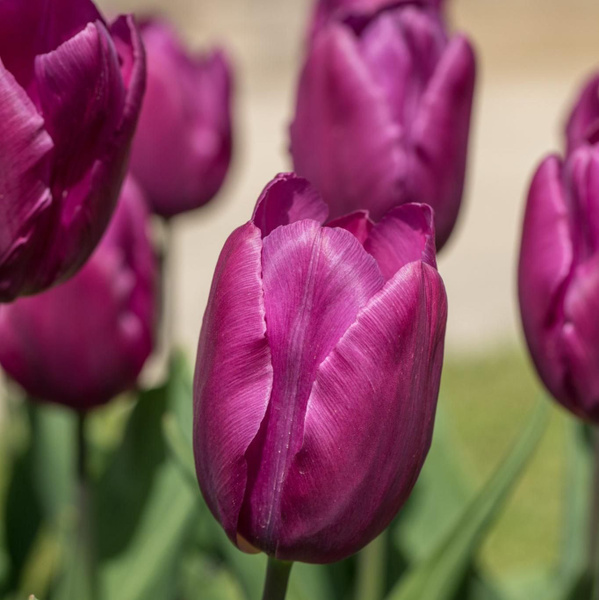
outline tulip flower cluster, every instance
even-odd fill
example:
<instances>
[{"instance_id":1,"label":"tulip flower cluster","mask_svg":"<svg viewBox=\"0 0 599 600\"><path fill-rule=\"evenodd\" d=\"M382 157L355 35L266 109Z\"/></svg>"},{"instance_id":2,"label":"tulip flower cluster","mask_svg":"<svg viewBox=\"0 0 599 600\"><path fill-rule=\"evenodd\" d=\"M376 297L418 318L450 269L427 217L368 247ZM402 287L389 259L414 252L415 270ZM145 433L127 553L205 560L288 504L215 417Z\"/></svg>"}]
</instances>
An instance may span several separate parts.
<instances>
[{"instance_id":1,"label":"tulip flower cluster","mask_svg":"<svg viewBox=\"0 0 599 600\"><path fill-rule=\"evenodd\" d=\"M2 0L0 7L0 303L12 300L17 296L39 292L73 274L87 259L104 233L114 209L126 168L126 160L141 105L145 82L144 49L132 17L122 17L109 26L90 0Z\"/></svg>"},{"instance_id":2,"label":"tulip flower cluster","mask_svg":"<svg viewBox=\"0 0 599 600\"><path fill-rule=\"evenodd\" d=\"M568 122L567 133L568 150L565 160L555 154L546 158L538 168L530 188L524 221L519 270L519 294L523 325L532 357L543 382L558 401L581 418L599 423L599 326L597 322L599 298L599 79L596 75L584 88Z\"/></svg>"},{"instance_id":3,"label":"tulip flower cluster","mask_svg":"<svg viewBox=\"0 0 599 600\"><path fill-rule=\"evenodd\" d=\"M333 218L367 207L373 219L378 220L392 207L408 202L427 203L434 209L438 251L447 242L457 219L463 191L475 75L475 61L471 46L464 36L449 37L438 9L425 2L359 2L344 2L335 14L342 16L316 28L299 84L295 117L291 127L291 147L295 171L316 186L329 206Z\"/></svg>"},{"instance_id":4,"label":"tulip flower cluster","mask_svg":"<svg viewBox=\"0 0 599 600\"><path fill-rule=\"evenodd\" d=\"M446 299L443 284L435 266L434 233L431 208L409 203L390 212L376 225L362 211L325 225L327 206L307 181L292 175L281 175L264 190L251 221L231 234L219 258L200 338L196 368L194 430L197 473L206 501L232 541L242 548L255 547L281 559L320 563L339 560L359 550L387 526L412 489L429 448L441 372L446 315Z\"/></svg>"}]
</instances>

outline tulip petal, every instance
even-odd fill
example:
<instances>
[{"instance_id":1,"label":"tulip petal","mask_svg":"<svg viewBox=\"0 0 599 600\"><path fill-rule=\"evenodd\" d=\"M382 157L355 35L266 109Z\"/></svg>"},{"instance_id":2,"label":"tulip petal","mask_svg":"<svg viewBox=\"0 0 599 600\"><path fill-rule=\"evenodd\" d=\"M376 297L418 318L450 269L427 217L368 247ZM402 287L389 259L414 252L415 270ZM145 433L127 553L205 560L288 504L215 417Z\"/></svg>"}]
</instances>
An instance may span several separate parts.
<instances>
[{"instance_id":1,"label":"tulip petal","mask_svg":"<svg viewBox=\"0 0 599 600\"><path fill-rule=\"evenodd\" d=\"M60 45L83 30L88 23L103 20L91 0L1 0L0 5L0 55L6 67L24 88L29 89L34 77L34 60L37 55L46 53L56 49ZM30 90L32 97L36 97L35 90Z\"/></svg>"},{"instance_id":2,"label":"tulip petal","mask_svg":"<svg viewBox=\"0 0 599 600\"><path fill-rule=\"evenodd\" d=\"M412 129L412 138L415 148L414 156L418 158L410 166L409 174L408 195L412 200L429 204L434 209L437 235L437 251L445 244L455 224L458 215L463 192L471 115L476 71L474 52L468 40L462 36L456 36L449 43L422 99L420 110Z\"/></svg>"},{"instance_id":3,"label":"tulip petal","mask_svg":"<svg viewBox=\"0 0 599 600\"><path fill-rule=\"evenodd\" d=\"M360 42L362 53L375 79L384 90L395 122L406 128L405 135L409 138L411 128L420 106L421 98L447 44L446 36L439 17L433 11L425 11L414 6L407 6L401 10L384 13L372 21L362 33Z\"/></svg>"},{"instance_id":4,"label":"tulip petal","mask_svg":"<svg viewBox=\"0 0 599 600\"><path fill-rule=\"evenodd\" d=\"M363 246L366 241L374 225L374 224L370 219L367 211L357 211L355 212L332 221L327 224L328 227L338 227L346 230L353 234Z\"/></svg>"},{"instance_id":5,"label":"tulip petal","mask_svg":"<svg viewBox=\"0 0 599 600\"><path fill-rule=\"evenodd\" d=\"M255 448L250 465L251 476L240 522L240 534L254 545L273 552L284 528L280 513L282 485L290 463L301 444L305 409L318 367L354 321L359 311L382 286L383 281L375 261L364 250L356 238L347 231L321 227L316 221L304 220L275 230L263 240L263 274L267 335L272 355L273 377L272 393L260 448ZM253 537L252 532L260 532L260 539Z\"/></svg>"},{"instance_id":6,"label":"tulip petal","mask_svg":"<svg viewBox=\"0 0 599 600\"><path fill-rule=\"evenodd\" d=\"M103 234L112 215L107 203L115 207L127 166L127 158L140 109L145 85L145 61L142 43L132 17L120 17L112 27L111 33L119 52L119 60L125 73L126 94L119 121L113 129L111 136L105 131L105 147L97 150L94 161L80 181L73 183L68 191L62 193L63 208L60 222L54 225L52 232L58 242L54 247L54 251L47 254L38 285L41 290L57 279L57 273L64 279L77 271L87 259ZM112 62L113 54L107 51L108 56L104 55L104 33L101 34L100 55Z\"/></svg>"},{"instance_id":7,"label":"tulip petal","mask_svg":"<svg viewBox=\"0 0 599 600\"><path fill-rule=\"evenodd\" d=\"M407 165L405 151L400 144L401 131L398 125L393 122L383 89L376 84L359 50L356 39L350 29L339 24L333 24L318 35L313 45L302 74L299 86L295 119L291 127L291 148L296 173L309 179L320 192L330 208L330 218L336 218L362 208L367 201L373 219L377 220L390 208L401 201L402 183Z\"/></svg>"},{"instance_id":8,"label":"tulip petal","mask_svg":"<svg viewBox=\"0 0 599 600\"><path fill-rule=\"evenodd\" d=\"M48 131L55 142L55 167L59 172L60 180L54 184L67 190L88 171L98 154L103 154L122 117L125 95L117 54L108 32L102 24L95 23L89 25L80 33L63 44L56 50L36 58L35 67L41 106Z\"/></svg>"},{"instance_id":9,"label":"tulip petal","mask_svg":"<svg viewBox=\"0 0 599 600\"><path fill-rule=\"evenodd\" d=\"M543 379L552 393L560 399L564 397L564 369L558 337L558 332L563 322L562 306L564 289L572 269L574 253L568 212L562 179L563 165L558 156L550 156L541 164L534 177L529 191L523 227L518 277L519 299L523 325L531 355Z\"/></svg>"},{"instance_id":10,"label":"tulip petal","mask_svg":"<svg viewBox=\"0 0 599 600\"><path fill-rule=\"evenodd\" d=\"M595 134L599 133L599 73L595 73L584 86L580 93L575 106L569 118L566 129L567 147L567 154L572 153L577 147L586 142Z\"/></svg>"},{"instance_id":11,"label":"tulip petal","mask_svg":"<svg viewBox=\"0 0 599 600\"><path fill-rule=\"evenodd\" d=\"M558 342L566 363L566 379L565 386L570 392L559 399L572 411L583 418L596 422L599 418L599 352L596 344L599 337L599 321L596 316L599 312L599 255L594 255L589 261L578 267L568 287L564 300L564 326Z\"/></svg>"},{"instance_id":12,"label":"tulip petal","mask_svg":"<svg viewBox=\"0 0 599 600\"><path fill-rule=\"evenodd\" d=\"M253 223L261 229L263 238L267 236L276 228L283 225L287 225L302 219L311 219L321 224L326 220L328 213L328 208L317 191L311 185L308 181L291 173L282 173L269 183L262 193L256 205L252 219Z\"/></svg>"},{"instance_id":13,"label":"tulip petal","mask_svg":"<svg viewBox=\"0 0 599 600\"><path fill-rule=\"evenodd\" d=\"M575 242L575 259L577 263L583 262L590 256L599 252L599 146L584 145L576 150L568 159L565 171L565 188L570 190L572 237Z\"/></svg>"},{"instance_id":14,"label":"tulip petal","mask_svg":"<svg viewBox=\"0 0 599 600\"><path fill-rule=\"evenodd\" d=\"M375 257L383 275L387 280L393 277L402 267L410 262L422 260L436 269L434 221L433 211L428 205L416 204L406 204L389 211L381 221L375 225L364 245L366 251Z\"/></svg>"},{"instance_id":15,"label":"tulip petal","mask_svg":"<svg viewBox=\"0 0 599 600\"><path fill-rule=\"evenodd\" d=\"M0 149L0 261L0 301L12 300L15 294L21 292L22 281L27 274L27 254L35 250L26 244L32 232L47 216L52 200L48 187L49 181L50 154L53 147L52 141L44 128L44 122L25 92L0 62L0 138L2 142Z\"/></svg>"},{"instance_id":16,"label":"tulip petal","mask_svg":"<svg viewBox=\"0 0 599 600\"><path fill-rule=\"evenodd\" d=\"M270 399L273 375L270 352L266 337L265 313L261 275L261 254L262 246L260 230L249 222L235 231L226 242L217 265L200 336L194 383L194 448L198 480L207 503L215 517L220 521L232 541L236 542L239 513L246 488L247 468L245 453L258 432Z\"/></svg>"},{"instance_id":17,"label":"tulip petal","mask_svg":"<svg viewBox=\"0 0 599 600\"><path fill-rule=\"evenodd\" d=\"M303 445L295 457L284 484L280 518L285 525L280 532L276 557L285 560L298 560L308 562L330 562L339 560L359 550L385 528L408 497L422 466L430 445L441 372L446 315L446 298L442 280L434 268L417 262L406 266L379 292L359 314L357 320L319 368L306 411Z\"/></svg>"}]
</instances>

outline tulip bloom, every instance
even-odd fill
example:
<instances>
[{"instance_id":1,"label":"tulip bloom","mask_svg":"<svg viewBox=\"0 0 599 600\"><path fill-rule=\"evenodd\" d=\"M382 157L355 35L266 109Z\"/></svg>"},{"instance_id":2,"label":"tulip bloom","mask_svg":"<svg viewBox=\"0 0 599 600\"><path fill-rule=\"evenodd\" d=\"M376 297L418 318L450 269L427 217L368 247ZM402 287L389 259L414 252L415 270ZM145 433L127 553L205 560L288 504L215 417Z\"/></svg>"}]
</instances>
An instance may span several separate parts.
<instances>
[{"instance_id":1,"label":"tulip bloom","mask_svg":"<svg viewBox=\"0 0 599 600\"><path fill-rule=\"evenodd\" d=\"M529 348L540 377L554 397L573 413L585 419L599 423L599 323L596 318L599 307L599 145L588 144L578 148L564 161L556 155L545 159L535 174L529 193L523 228L519 270L519 295L522 320Z\"/></svg>"},{"instance_id":2,"label":"tulip bloom","mask_svg":"<svg viewBox=\"0 0 599 600\"><path fill-rule=\"evenodd\" d=\"M311 36L313 37L321 27L334 20L341 21L353 15L360 16L404 3L414 2L414 0L318 0L315 5L311 28ZM442 9L445 0L422 0L427 4L438 9Z\"/></svg>"},{"instance_id":3,"label":"tulip bloom","mask_svg":"<svg viewBox=\"0 0 599 600\"><path fill-rule=\"evenodd\" d=\"M134 384L145 361L151 352L155 311L155 281L157 265L148 235L148 212L139 188L129 179L125 184L115 215L103 240L82 270L67 282L39 295L19 299L11 304L0 306L0 364L32 397L65 405L78 410L85 410L105 403Z\"/></svg>"},{"instance_id":4,"label":"tulip bloom","mask_svg":"<svg viewBox=\"0 0 599 600\"><path fill-rule=\"evenodd\" d=\"M296 172L305 177L320 191L335 218L356 210L367 209L376 222L391 208L409 202L427 203L434 208L438 250L447 242L457 218L463 191L475 75L475 62L472 48L464 36L448 37L439 11L423 2L403 2L382 10L350 15L344 20L333 20L315 34L299 83L295 117L291 127L291 151Z\"/></svg>"},{"instance_id":5,"label":"tulip bloom","mask_svg":"<svg viewBox=\"0 0 599 600\"><path fill-rule=\"evenodd\" d=\"M104 233L114 209L126 167L128 152L141 104L145 79L145 66L143 46L131 17L122 17L109 26L90 0L1 0L0 12L0 302L9 301L20 295L36 293L73 274L87 259Z\"/></svg>"},{"instance_id":6,"label":"tulip bloom","mask_svg":"<svg viewBox=\"0 0 599 600\"><path fill-rule=\"evenodd\" d=\"M566 131L568 150L568 154L572 153L579 146L586 143L595 143L599 142L599 73L595 73L588 81L582 89L568 121Z\"/></svg>"},{"instance_id":7,"label":"tulip bloom","mask_svg":"<svg viewBox=\"0 0 599 600\"><path fill-rule=\"evenodd\" d=\"M218 262L200 336L194 386L194 444L198 481L209 507L234 543L244 550L259 549L279 559L323 563L339 560L361 549L388 525L409 495L421 469L430 444L441 371L446 317L446 299L443 283L435 267L434 234L430 207L412 204L396 208L374 225L362 211L323 226L328 208L307 181L292 175L280 175L264 190L251 221L234 231L226 242Z\"/></svg>"},{"instance_id":8,"label":"tulip bloom","mask_svg":"<svg viewBox=\"0 0 599 600\"><path fill-rule=\"evenodd\" d=\"M141 28L147 54L148 84L139 124L133 145L131 171L145 191L154 212L166 218L200 207L214 197L222 185L230 164L232 149L231 114L231 70L228 60L222 51L216 50L206 55L192 56L185 50L173 29L162 21L147 21Z\"/></svg>"}]
</instances>

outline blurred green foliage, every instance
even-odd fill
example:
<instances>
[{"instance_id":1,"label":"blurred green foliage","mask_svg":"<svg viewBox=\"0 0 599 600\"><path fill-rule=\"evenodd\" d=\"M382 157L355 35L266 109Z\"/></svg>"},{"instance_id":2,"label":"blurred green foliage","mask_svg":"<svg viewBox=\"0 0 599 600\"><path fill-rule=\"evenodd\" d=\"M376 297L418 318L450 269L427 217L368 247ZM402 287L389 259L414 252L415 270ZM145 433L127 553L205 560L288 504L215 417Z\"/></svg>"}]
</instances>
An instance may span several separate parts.
<instances>
[{"instance_id":1,"label":"blurred green foliage","mask_svg":"<svg viewBox=\"0 0 599 600\"><path fill-rule=\"evenodd\" d=\"M584 596L584 561L588 448L580 429L569 416L546 400L523 353L510 349L474 357L449 358L445 368L433 446L420 479L409 502L386 533L360 556L330 566L294 565L290 582L289 600L475 600L573 599ZM244 555L231 544L202 501L195 479L191 446L191 373L184 357L176 355L165 384L118 401L92 415L91 437L99 570L99 600L259 600L265 569L264 555ZM73 414L56 407L12 401L0 438L0 509L4 515L0 539L0 600L22 600L32 593L42 600L72 600L78 566L72 538L77 519L73 499ZM540 400L550 426L532 408Z\"/></svg>"}]
</instances>

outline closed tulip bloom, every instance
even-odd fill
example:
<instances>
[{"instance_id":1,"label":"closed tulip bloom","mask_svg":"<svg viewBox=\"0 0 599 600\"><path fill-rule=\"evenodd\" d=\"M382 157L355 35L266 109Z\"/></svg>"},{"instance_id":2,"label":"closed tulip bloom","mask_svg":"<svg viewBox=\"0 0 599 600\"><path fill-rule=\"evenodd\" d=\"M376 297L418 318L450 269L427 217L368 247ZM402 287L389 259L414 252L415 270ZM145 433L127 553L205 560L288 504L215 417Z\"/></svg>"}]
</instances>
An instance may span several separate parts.
<instances>
[{"instance_id":1,"label":"closed tulip bloom","mask_svg":"<svg viewBox=\"0 0 599 600\"><path fill-rule=\"evenodd\" d=\"M583 145L564 161L555 155L545 159L535 174L529 193L523 228L519 270L519 297L523 326L530 351L540 377L555 398L579 417L599 423L599 322L597 318L599 307L599 146Z\"/></svg>"},{"instance_id":2,"label":"closed tulip bloom","mask_svg":"<svg viewBox=\"0 0 599 600\"><path fill-rule=\"evenodd\" d=\"M571 112L566 129L567 145L569 154L582 144L599 142L599 73L596 73L589 79L583 87Z\"/></svg>"},{"instance_id":3,"label":"closed tulip bloom","mask_svg":"<svg viewBox=\"0 0 599 600\"><path fill-rule=\"evenodd\" d=\"M154 212L166 218L200 207L213 198L220 189L229 168L232 151L231 108L231 68L225 54L220 50L193 56L185 49L173 29L162 21L153 20L142 24L142 34L147 53L148 85L138 129L134 140L131 166L132 172L144 189Z\"/></svg>"},{"instance_id":4,"label":"closed tulip bloom","mask_svg":"<svg viewBox=\"0 0 599 600\"><path fill-rule=\"evenodd\" d=\"M319 29L328 23L333 20L341 21L353 15L360 16L382 10L388 7L396 6L413 2L413 0L318 0L315 2L311 26L311 35L314 36ZM446 0L424 0L428 5L441 9Z\"/></svg>"},{"instance_id":5,"label":"closed tulip bloom","mask_svg":"<svg viewBox=\"0 0 599 600\"><path fill-rule=\"evenodd\" d=\"M36 293L73 274L88 258L106 229L115 206L126 167L128 152L142 100L145 77L144 51L132 17L121 17L111 25L106 23L90 0L1 0L0 5L0 302L9 301L20 295Z\"/></svg>"},{"instance_id":6,"label":"closed tulip bloom","mask_svg":"<svg viewBox=\"0 0 599 600\"><path fill-rule=\"evenodd\" d=\"M296 172L305 177L321 192L334 217L366 208L375 222L394 206L410 202L426 203L434 208L438 250L446 243L457 219L463 192L475 74L474 54L468 40L460 34L449 39L439 10L422 1L400 3L382 10L350 15L344 20L333 20L315 35L299 82L295 116L291 129L291 149Z\"/></svg>"},{"instance_id":7,"label":"closed tulip bloom","mask_svg":"<svg viewBox=\"0 0 599 600\"><path fill-rule=\"evenodd\" d=\"M395 209L374 225L362 211L323 226L328 208L307 181L292 175L279 175L262 193L251 221L234 231L226 242L218 262L200 336L194 385L194 445L198 480L209 507L235 545L244 550L259 549L282 560L324 563L339 560L359 550L387 526L408 496L418 476L430 444L441 371L446 317L446 299L443 283L435 267L434 234L430 207L410 204Z\"/></svg>"},{"instance_id":8,"label":"closed tulip bloom","mask_svg":"<svg viewBox=\"0 0 599 600\"><path fill-rule=\"evenodd\" d=\"M30 395L38 399L62 404L78 410L86 410L105 403L118 394L133 386L144 363L151 352L155 311L155 281L157 265L148 235L148 213L141 191L129 178L125 184L115 215L104 238L84 268L67 282L39 295L21 299L0 307L0 363L10 377L17 381Z\"/></svg>"}]
</instances>

